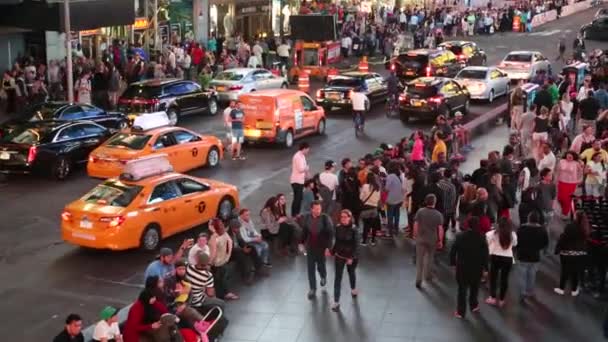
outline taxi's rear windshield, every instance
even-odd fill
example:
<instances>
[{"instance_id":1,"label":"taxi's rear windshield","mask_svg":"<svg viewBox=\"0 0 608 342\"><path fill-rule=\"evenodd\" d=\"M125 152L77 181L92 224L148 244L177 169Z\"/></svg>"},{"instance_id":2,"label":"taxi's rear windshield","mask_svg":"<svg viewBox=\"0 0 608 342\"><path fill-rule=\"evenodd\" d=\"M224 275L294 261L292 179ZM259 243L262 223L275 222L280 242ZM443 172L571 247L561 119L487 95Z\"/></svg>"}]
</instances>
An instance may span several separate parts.
<instances>
[{"instance_id":1,"label":"taxi's rear windshield","mask_svg":"<svg viewBox=\"0 0 608 342\"><path fill-rule=\"evenodd\" d=\"M362 85L362 80L357 78L336 78L334 79L333 79L328 82L328 86L341 87L358 87Z\"/></svg>"},{"instance_id":2,"label":"taxi's rear windshield","mask_svg":"<svg viewBox=\"0 0 608 342\"><path fill-rule=\"evenodd\" d=\"M106 205L118 207L127 207L139 193L143 187L135 185L126 184L116 180L109 180L96 187L83 197L82 200L87 203L90 203Z\"/></svg>"},{"instance_id":3,"label":"taxi's rear windshield","mask_svg":"<svg viewBox=\"0 0 608 342\"><path fill-rule=\"evenodd\" d=\"M505 61L512 62L530 62L532 59L532 55L530 54L510 54L506 56Z\"/></svg>"},{"instance_id":4,"label":"taxi's rear windshield","mask_svg":"<svg viewBox=\"0 0 608 342\"><path fill-rule=\"evenodd\" d=\"M426 64L428 61L428 55L408 54L403 54L398 57L398 61L402 64L410 64L413 66L418 66Z\"/></svg>"},{"instance_id":5,"label":"taxi's rear windshield","mask_svg":"<svg viewBox=\"0 0 608 342\"><path fill-rule=\"evenodd\" d=\"M459 78L476 79L485 79L486 77L487 71L485 70L461 70L457 77Z\"/></svg>"},{"instance_id":6,"label":"taxi's rear windshield","mask_svg":"<svg viewBox=\"0 0 608 342\"><path fill-rule=\"evenodd\" d=\"M424 98L431 97L437 94L437 90L435 86L425 85L408 85L406 90L407 94L411 95L415 95L419 97Z\"/></svg>"},{"instance_id":7,"label":"taxi's rear windshield","mask_svg":"<svg viewBox=\"0 0 608 342\"><path fill-rule=\"evenodd\" d=\"M109 139L106 145L110 147L125 148L132 150L142 150L146 145L151 138L151 135L142 134L126 133L119 133Z\"/></svg>"}]
</instances>

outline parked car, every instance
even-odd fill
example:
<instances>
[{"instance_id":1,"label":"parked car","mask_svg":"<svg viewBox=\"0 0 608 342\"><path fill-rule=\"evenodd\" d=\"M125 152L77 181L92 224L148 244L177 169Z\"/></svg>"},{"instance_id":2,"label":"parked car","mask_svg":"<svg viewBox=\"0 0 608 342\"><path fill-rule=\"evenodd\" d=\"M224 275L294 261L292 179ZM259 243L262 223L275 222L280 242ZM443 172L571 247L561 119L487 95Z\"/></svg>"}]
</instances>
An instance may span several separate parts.
<instances>
[{"instance_id":1,"label":"parked car","mask_svg":"<svg viewBox=\"0 0 608 342\"><path fill-rule=\"evenodd\" d=\"M473 66L464 68L454 79L460 84L465 86L469 92L471 99L477 99L486 100L491 103L497 96L508 95L510 87L510 80L506 73L494 67Z\"/></svg>"},{"instance_id":2,"label":"parked car","mask_svg":"<svg viewBox=\"0 0 608 342\"><path fill-rule=\"evenodd\" d=\"M219 101L236 101L241 94L247 93L258 90L278 88L288 88L288 83L286 78L272 74L269 70L256 68L234 68L219 73L211 82L211 86L216 90Z\"/></svg>"},{"instance_id":3,"label":"parked car","mask_svg":"<svg viewBox=\"0 0 608 342\"><path fill-rule=\"evenodd\" d=\"M129 119L123 114L118 112L109 112L89 104L62 102L43 102L29 107L14 116L2 126L10 126L25 122L52 120L71 121L83 120L92 121L113 131L119 130L127 127Z\"/></svg>"},{"instance_id":4,"label":"parked car","mask_svg":"<svg viewBox=\"0 0 608 342\"><path fill-rule=\"evenodd\" d=\"M608 16L601 16L596 18L590 23L586 24L581 27L580 31L584 39L595 40L604 40L604 41L608 40Z\"/></svg>"},{"instance_id":5,"label":"parked car","mask_svg":"<svg viewBox=\"0 0 608 342\"><path fill-rule=\"evenodd\" d=\"M209 115L215 115L218 111L218 100L216 92L212 89L206 90L202 89L200 85L191 81L175 79L156 79L133 83L128 87L120 98L118 108L131 118L143 112L151 112L166 111L171 125L176 125L181 117L185 115L205 113Z\"/></svg>"},{"instance_id":6,"label":"parked car","mask_svg":"<svg viewBox=\"0 0 608 342\"><path fill-rule=\"evenodd\" d=\"M602 8L598 10L595 15L594 18L595 19L602 17L604 17L608 16L608 8Z\"/></svg>"},{"instance_id":7,"label":"parked car","mask_svg":"<svg viewBox=\"0 0 608 342\"><path fill-rule=\"evenodd\" d=\"M11 174L25 174L38 173L51 176L56 179L63 180L69 176L75 166L86 163L91 152L109 138L113 134L103 126L90 121L65 122L55 121L40 121L38 122L29 122L7 129L0 139L0 173Z\"/></svg>"},{"instance_id":8,"label":"parked car","mask_svg":"<svg viewBox=\"0 0 608 342\"><path fill-rule=\"evenodd\" d=\"M385 66L395 72L398 78L405 80L410 80L419 77L428 77L432 76L447 77L453 77L463 68L463 64L459 62L456 56L452 51L444 49L418 49L416 50L411 50L406 53L402 54L387 61Z\"/></svg>"},{"instance_id":9,"label":"parked car","mask_svg":"<svg viewBox=\"0 0 608 342\"><path fill-rule=\"evenodd\" d=\"M404 91L399 98L400 119L406 124L413 117L423 119L434 119L440 115L444 115L446 118L452 116L457 110L465 114L469 112L470 96L468 90L452 79L441 77L420 77L408 83Z\"/></svg>"},{"instance_id":10,"label":"parked car","mask_svg":"<svg viewBox=\"0 0 608 342\"><path fill-rule=\"evenodd\" d=\"M530 80L535 76L537 71L543 70L550 74L551 70L551 63L543 54L537 51L512 51L507 54L503 60L498 66L500 70L505 72L511 80Z\"/></svg>"},{"instance_id":11,"label":"parked car","mask_svg":"<svg viewBox=\"0 0 608 342\"><path fill-rule=\"evenodd\" d=\"M447 41L438 45L438 48L443 49L449 50L455 54L458 61L468 66L479 66L486 65L487 61L487 57L485 51L478 47L476 43L471 41Z\"/></svg>"},{"instance_id":12,"label":"parked car","mask_svg":"<svg viewBox=\"0 0 608 342\"><path fill-rule=\"evenodd\" d=\"M388 93L387 85L385 80L379 74L371 72L348 72L332 78L327 84L316 92L316 101L317 105L322 106L327 114L332 108L337 107L344 109L352 109L352 105L350 99L350 95L353 91L365 93L370 101L370 105L374 103L384 102Z\"/></svg>"}]
</instances>

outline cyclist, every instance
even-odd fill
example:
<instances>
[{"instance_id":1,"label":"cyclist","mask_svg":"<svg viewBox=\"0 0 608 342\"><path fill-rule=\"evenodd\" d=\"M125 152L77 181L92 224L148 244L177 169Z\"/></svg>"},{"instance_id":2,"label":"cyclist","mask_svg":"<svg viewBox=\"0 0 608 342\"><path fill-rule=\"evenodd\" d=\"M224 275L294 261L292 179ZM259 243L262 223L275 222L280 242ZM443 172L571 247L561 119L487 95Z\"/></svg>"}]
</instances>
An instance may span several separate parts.
<instances>
[{"instance_id":1,"label":"cyclist","mask_svg":"<svg viewBox=\"0 0 608 342\"><path fill-rule=\"evenodd\" d=\"M363 127L365 123L364 111L365 112L369 105L369 100L366 95L362 92L354 91L351 96L351 101L353 114L353 118L355 125L359 124Z\"/></svg>"}]
</instances>

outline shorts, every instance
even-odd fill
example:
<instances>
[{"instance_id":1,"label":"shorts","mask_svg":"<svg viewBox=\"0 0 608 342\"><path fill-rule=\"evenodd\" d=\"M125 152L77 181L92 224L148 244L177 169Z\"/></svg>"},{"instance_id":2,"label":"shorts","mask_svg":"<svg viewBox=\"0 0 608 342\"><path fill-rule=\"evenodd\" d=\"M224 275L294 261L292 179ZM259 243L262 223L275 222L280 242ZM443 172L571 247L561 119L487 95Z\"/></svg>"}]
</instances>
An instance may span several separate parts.
<instances>
[{"instance_id":1,"label":"shorts","mask_svg":"<svg viewBox=\"0 0 608 342\"><path fill-rule=\"evenodd\" d=\"M232 142L235 143L243 143L244 139L244 131L241 129L232 129L232 134L231 132L232 138Z\"/></svg>"},{"instance_id":2,"label":"shorts","mask_svg":"<svg viewBox=\"0 0 608 342\"><path fill-rule=\"evenodd\" d=\"M226 127L226 138L229 140L233 139L232 138L232 129L230 127Z\"/></svg>"},{"instance_id":3,"label":"shorts","mask_svg":"<svg viewBox=\"0 0 608 342\"><path fill-rule=\"evenodd\" d=\"M532 134L532 137L533 141L541 141L546 142L548 139L548 134L547 132L543 132L539 133L536 132Z\"/></svg>"}]
</instances>

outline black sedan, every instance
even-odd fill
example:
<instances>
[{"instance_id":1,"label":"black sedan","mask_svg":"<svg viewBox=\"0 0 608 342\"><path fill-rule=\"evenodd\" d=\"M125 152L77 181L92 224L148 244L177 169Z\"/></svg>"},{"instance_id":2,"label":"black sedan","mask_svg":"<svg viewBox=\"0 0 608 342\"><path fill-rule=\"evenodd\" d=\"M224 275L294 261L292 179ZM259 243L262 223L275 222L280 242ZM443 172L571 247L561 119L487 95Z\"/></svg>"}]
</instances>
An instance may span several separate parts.
<instances>
[{"instance_id":1,"label":"black sedan","mask_svg":"<svg viewBox=\"0 0 608 342\"><path fill-rule=\"evenodd\" d=\"M470 95L466 88L461 86L452 79L441 77L420 77L408 83L404 91L399 98L400 119L406 124L412 117L423 119L434 119L440 115L444 115L446 118L452 116L457 110L466 115L469 109L470 99Z\"/></svg>"},{"instance_id":2,"label":"black sedan","mask_svg":"<svg viewBox=\"0 0 608 342\"><path fill-rule=\"evenodd\" d=\"M584 39L595 40L608 40L608 16L604 16L594 19L592 22L582 26L580 31Z\"/></svg>"},{"instance_id":3,"label":"black sedan","mask_svg":"<svg viewBox=\"0 0 608 342\"><path fill-rule=\"evenodd\" d=\"M83 120L92 121L111 130L119 130L127 127L128 123L127 117L121 113L117 112L109 112L97 107L88 104L61 102L45 102L37 104L25 109L20 113L10 119L7 123L9 126L26 122L51 120L70 121L74 121Z\"/></svg>"},{"instance_id":4,"label":"black sedan","mask_svg":"<svg viewBox=\"0 0 608 342\"><path fill-rule=\"evenodd\" d=\"M90 152L99 146L113 134L108 129L90 121L63 122L59 121L39 121L25 123L5 129L0 137L0 173L11 174L23 174L38 173L48 175L61 181L67 178L75 166L86 163Z\"/></svg>"},{"instance_id":5,"label":"black sedan","mask_svg":"<svg viewBox=\"0 0 608 342\"><path fill-rule=\"evenodd\" d=\"M352 109L352 105L350 101L350 95L353 91L365 93L371 104L385 101L388 93L387 84L385 80L379 74L371 72L347 72L333 78L322 88L317 91L316 96L317 105L323 107L326 113L335 107L348 110Z\"/></svg>"}]
</instances>

